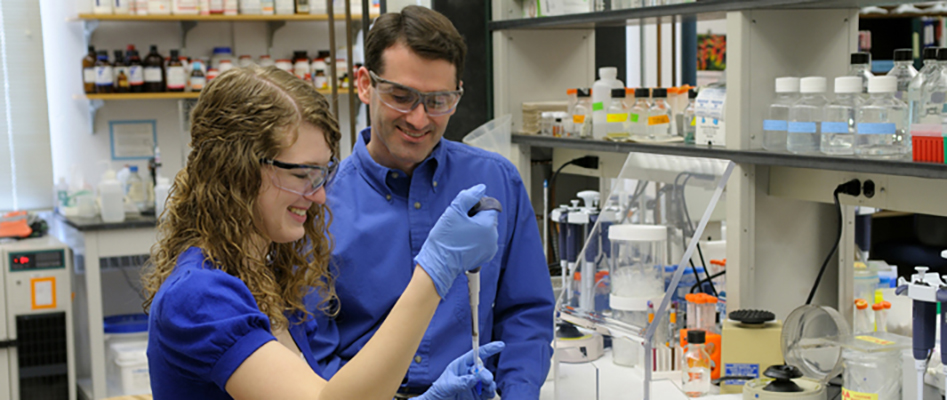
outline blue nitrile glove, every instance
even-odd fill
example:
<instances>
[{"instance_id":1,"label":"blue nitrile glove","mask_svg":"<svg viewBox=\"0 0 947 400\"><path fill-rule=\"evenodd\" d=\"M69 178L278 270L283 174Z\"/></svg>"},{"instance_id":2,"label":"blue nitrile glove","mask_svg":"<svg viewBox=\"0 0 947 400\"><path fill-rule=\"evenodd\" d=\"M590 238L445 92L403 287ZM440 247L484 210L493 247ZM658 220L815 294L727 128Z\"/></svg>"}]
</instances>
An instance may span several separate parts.
<instances>
[{"instance_id":1,"label":"blue nitrile glove","mask_svg":"<svg viewBox=\"0 0 947 400\"><path fill-rule=\"evenodd\" d=\"M480 200L485 195L486 185L480 184L459 193L444 212L430 232L418 255L414 259L415 263L420 265L431 278L440 297L444 298L458 275L481 265L493 258L498 249L497 210L484 210L469 218L468 213Z\"/></svg>"},{"instance_id":2,"label":"blue nitrile glove","mask_svg":"<svg viewBox=\"0 0 947 400\"><path fill-rule=\"evenodd\" d=\"M451 362L440 376L425 393L414 400L483 400L490 399L496 396L496 384L490 371L484 368L477 374L473 373L475 361L472 350ZM502 341L495 341L479 347L480 359L484 360L498 353L504 349L505 345ZM483 388L481 395L477 395L475 388L478 382L482 382Z\"/></svg>"}]
</instances>

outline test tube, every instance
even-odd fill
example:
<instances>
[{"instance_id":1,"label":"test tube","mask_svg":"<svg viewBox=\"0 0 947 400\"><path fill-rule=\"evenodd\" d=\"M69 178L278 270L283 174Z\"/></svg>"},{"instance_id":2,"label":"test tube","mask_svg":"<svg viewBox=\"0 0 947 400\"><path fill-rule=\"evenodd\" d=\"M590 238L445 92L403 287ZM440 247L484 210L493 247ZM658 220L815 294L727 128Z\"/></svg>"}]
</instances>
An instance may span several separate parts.
<instances>
[{"instance_id":1,"label":"test tube","mask_svg":"<svg viewBox=\"0 0 947 400\"><path fill-rule=\"evenodd\" d=\"M699 296L696 294L688 294L685 296L686 304L686 329L689 330L693 329L697 329L698 325L698 320L697 301L699 300Z\"/></svg>"},{"instance_id":2,"label":"test tube","mask_svg":"<svg viewBox=\"0 0 947 400\"><path fill-rule=\"evenodd\" d=\"M875 319L875 332L886 332L886 319L884 313L884 305L881 303L876 303L872 305L872 309L874 313Z\"/></svg>"},{"instance_id":3,"label":"test tube","mask_svg":"<svg viewBox=\"0 0 947 400\"><path fill-rule=\"evenodd\" d=\"M854 322L854 333L858 334L870 332L874 330L871 324L868 312L868 302L863 299L855 299L855 306L856 308Z\"/></svg>"},{"instance_id":4,"label":"test tube","mask_svg":"<svg viewBox=\"0 0 947 400\"><path fill-rule=\"evenodd\" d=\"M699 321L700 325L698 328L708 333L717 332L716 325L716 308L717 298L703 293L702 300L698 305L699 313L700 314Z\"/></svg>"}]
</instances>

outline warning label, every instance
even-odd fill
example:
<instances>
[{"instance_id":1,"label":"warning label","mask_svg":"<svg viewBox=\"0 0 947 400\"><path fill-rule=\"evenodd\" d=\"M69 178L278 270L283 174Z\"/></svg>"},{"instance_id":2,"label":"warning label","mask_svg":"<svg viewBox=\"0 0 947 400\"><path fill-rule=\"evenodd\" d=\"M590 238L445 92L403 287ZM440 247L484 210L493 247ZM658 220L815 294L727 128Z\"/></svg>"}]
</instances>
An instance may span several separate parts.
<instances>
[{"instance_id":1,"label":"warning label","mask_svg":"<svg viewBox=\"0 0 947 400\"><path fill-rule=\"evenodd\" d=\"M878 400L878 394L873 394L857 392L849 390L842 388L842 400Z\"/></svg>"},{"instance_id":2,"label":"warning label","mask_svg":"<svg viewBox=\"0 0 947 400\"><path fill-rule=\"evenodd\" d=\"M755 378L760 378L759 369L759 364L744 364L728 363L724 365L724 376L749 376ZM746 382L742 380L728 380L724 381L724 385L737 385L741 386Z\"/></svg>"}]
</instances>

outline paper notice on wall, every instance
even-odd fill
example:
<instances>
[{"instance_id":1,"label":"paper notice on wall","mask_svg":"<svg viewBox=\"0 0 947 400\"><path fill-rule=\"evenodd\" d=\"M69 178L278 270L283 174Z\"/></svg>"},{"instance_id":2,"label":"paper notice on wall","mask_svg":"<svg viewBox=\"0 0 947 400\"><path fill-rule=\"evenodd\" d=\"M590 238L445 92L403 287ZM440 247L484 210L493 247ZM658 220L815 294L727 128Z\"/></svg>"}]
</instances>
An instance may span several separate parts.
<instances>
[{"instance_id":1,"label":"paper notice on wall","mask_svg":"<svg viewBox=\"0 0 947 400\"><path fill-rule=\"evenodd\" d=\"M35 310L41 309L56 308L55 277L31 278L31 298L31 308Z\"/></svg>"},{"instance_id":2,"label":"paper notice on wall","mask_svg":"<svg viewBox=\"0 0 947 400\"><path fill-rule=\"evenodd\" d=\"M156 144L156 122L153 120L143 120L139 121L110 121L110 136L112 156L112 160L147 159L153 157Z\"/></svg>"}]
</instances>

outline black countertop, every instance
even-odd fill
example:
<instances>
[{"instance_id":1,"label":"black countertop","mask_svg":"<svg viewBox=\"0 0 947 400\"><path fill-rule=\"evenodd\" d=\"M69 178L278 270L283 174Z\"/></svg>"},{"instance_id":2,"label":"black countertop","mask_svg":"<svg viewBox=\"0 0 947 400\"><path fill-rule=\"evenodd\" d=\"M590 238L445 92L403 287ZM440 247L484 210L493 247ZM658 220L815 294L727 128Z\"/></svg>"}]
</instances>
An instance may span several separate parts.
<instances>
[{"instance_id":1,"label":"black countertop","mask_svg":"<svg viewBox=\"0 0 947 400\"><path fill-rule=\"evenodd\" d=\"M155 228L157 219L153 216L142 216L126 215L124 222L114 223L105 223L99 215L93 218L75 217L67 217L57 213L55 217L81 232L142 228Z\"/></svg>"}]
</instances>

